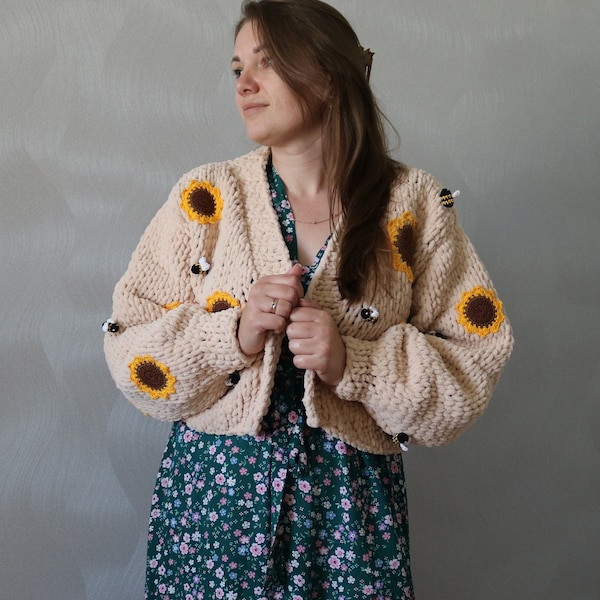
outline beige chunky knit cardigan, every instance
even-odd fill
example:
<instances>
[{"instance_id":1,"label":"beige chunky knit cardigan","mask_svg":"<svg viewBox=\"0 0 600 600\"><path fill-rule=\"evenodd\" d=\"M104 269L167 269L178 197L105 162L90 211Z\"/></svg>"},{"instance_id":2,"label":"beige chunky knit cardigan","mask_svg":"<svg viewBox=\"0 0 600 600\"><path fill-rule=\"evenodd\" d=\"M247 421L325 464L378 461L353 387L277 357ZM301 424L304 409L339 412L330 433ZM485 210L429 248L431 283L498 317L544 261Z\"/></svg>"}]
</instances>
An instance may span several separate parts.
<instances>
[{"instance_id":1,"label":"beige chunky knit cardigan","mask_svg":"<svg viewBox=\"0 0 600 600\"><path fill-rule=\"evenodd\" d=\"M281 335L269 335L263 352L249 358L240 351L236 335L238 321L252 285L259 277L286 272L292 264L271 201L266 173L269 149L261 148L236 160L196 168L180 180L147 229L114 293L114 308L105 339L106 356L112 376L128 400L146 414L161 420L186 420L191 428L214 434L258 434L268 406L282 339ZM360 304L343 301L335 283L337 252L335 240L329 244L306 295L332 314L346 347L347 357L343 379L335 389L322 383L313 371L306 371L304 399L309 427L321 428L344 441L366 451L385 454L399 451L393 435L404 432L413 442L428 445L445 444L459 435L483 412L512 349L512 332L486 271L458 223L448 190L444 190L426 173L411 168L393 188L387 223L393 267L388 280L376 288L368 287Z\"/></svg>"}]
</instances>

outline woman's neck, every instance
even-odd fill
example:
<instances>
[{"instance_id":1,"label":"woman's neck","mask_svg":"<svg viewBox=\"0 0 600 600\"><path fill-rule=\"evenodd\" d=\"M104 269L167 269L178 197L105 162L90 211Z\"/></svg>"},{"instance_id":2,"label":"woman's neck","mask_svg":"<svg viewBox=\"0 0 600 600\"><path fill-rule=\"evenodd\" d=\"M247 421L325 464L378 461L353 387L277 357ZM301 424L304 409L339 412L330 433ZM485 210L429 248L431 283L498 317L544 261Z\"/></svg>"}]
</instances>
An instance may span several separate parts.
<instances>
[{"instance_id":1,"label":"woman's neck","mask_svg":"<svg viewBox=\"0 0 600 600\"><path fill-rule=\"evenodd\" d=\"M289 152L283 152L272 149L272 158L274 167L285 186L287 196L294 216L298 258L303 265L311 265L316 255L327 238L332 232L332 224L336 223L340 214L340 207L336 204L333 208L333 213L330 205L329 188L326 179L320 147L316 149L311 147L302 152L293 153Z\"/></svg>"},{"instance_id":2,"label":"woman's neck","mask_svg":"<svg viewBox=\"0 0 600 600\"><path fill-rule=\"evenodd\" d=\"M272 148L272 158L274 167L285 184L288 196L303 198L309 201L314 201L328 196L328 187L323 164L321 144L320 140L309 145L294 149L280 149Z\"/></svg>"}]
</instances>

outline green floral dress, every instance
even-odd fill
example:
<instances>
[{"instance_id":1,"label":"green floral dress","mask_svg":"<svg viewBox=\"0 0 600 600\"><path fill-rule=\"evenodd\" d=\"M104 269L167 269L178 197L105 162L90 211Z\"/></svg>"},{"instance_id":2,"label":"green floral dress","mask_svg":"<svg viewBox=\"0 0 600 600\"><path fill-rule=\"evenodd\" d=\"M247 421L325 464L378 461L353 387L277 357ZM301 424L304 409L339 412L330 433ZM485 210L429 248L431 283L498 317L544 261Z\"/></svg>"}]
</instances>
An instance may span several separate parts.
<instances>
[{"instance_id":1,"label":"green floral dress","mask_svg":"<svg viewBox=\"0 0 600 600\"><path fill-rule=\"evenodd\" d=\"M410 570L406 497L401 455L376 455L360 451L322 431L306 426L303 403L303 372L293 366L292 356L285 342L276 375L270 408L259 436L223 436L206 434L191 429L182 421L174 424L160 468L152 501L149 528L145 598L165 600L223 599L290 600L408 600L414 598ZM271 164L268 171L272 198L292 260L297 258L294 218L282 182ZM327 241L311 266L304 269L303 284L307 288L326 247Z\"/></svg>"}]
</instances>

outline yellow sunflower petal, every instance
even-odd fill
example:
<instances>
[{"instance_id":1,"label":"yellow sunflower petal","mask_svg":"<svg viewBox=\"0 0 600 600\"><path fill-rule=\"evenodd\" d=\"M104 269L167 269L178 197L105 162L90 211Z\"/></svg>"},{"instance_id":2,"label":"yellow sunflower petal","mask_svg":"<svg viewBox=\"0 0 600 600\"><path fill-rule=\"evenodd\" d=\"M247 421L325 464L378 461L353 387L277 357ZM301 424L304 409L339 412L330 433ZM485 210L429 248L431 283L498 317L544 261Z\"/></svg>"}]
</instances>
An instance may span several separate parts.
<instances>
[{"instance_id":1,"label":"yellow sunflower petal","mask_svg":"<svg viewBox=\"0 0 600 600\"><path fill-rule=\"evenodd\" d=\"M176 378L172 376L168 367L150 356L136 356L129 365L131 381L143 392L148 394L154 401L160 398L166 399L175 392L175 388Z\"/></svg>"},{"instance_id":2,"label":"yellow sunflower petal","mask_svg":"<svg viewBox=\"0 0 600 600\"><path fill-rule=\"evenodd\" d=\"M175 301L176 302L173 302L163 305L163 308L170 311L173 310L182 304L183 303L179 302Z\"/></svg>"},{"instance_id":3,"label":"yellow sunflower petal","mask_svg":"<svg viewBox=\"0 0 600 600\"><path fill-rule=\"evenodd\" d=\"M225 292L221 291L218 291L207 298L207 303L208 311L214 313L229 309L230 308L235 308L240 307L240 302L236 298Z\"/></svg>"},{"instance_id":4,"label":"yellow sunflower petal","mask_svg":"<svg viewBox=\"0 0 600 600\"><path fill-rule=\"evenodd\" d=\"M398 218L393 220L388 223L388 234L392 244L393 254L393 268L404 273L412 284L414 278L413 267L415 244L415 233L417 221L411 212L407 211Z\"/></svg>"},{"instance_id":5,"label":"yellow sunflower petal","mask_svg":"<svg viewBox=\"0 0 600 600\"><path fill-rule=\"evenodd\" d=\"M498 331L505 318L502 303L496 296L494 291L477 286L472 290L464 293L460 301L456 306L458 317L458 321L465 329L470 334L476 334L481 337L485 337L490 334Z\"/></svg>"},{"instance_id":6,"label":"yellow sunflower petal","mask_svg":"<svg viewBox=\"0 0 600 600\"><path fill-rule=\"evenodd\" d=\"M181 199L181 207L190 220L196 221L202 224L210 224L218 222L221 218L223 206L223 200L219 188L213 186L207 181L192 180L187 188L182 192Z\"/></svg>"}]
</instances>

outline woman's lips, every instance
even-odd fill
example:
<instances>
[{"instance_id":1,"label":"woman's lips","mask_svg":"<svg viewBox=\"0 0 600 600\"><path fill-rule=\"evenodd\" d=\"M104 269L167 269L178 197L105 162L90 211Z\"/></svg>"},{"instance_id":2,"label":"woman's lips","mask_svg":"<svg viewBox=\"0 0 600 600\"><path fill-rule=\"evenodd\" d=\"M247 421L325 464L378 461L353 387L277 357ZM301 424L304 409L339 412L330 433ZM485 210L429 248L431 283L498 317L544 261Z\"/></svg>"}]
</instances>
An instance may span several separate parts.
<instances>
[{"instance_id":1,"label":"woman's lips","mask_svg":"<svg viewBox=\"0 0 600 600\"><path fill-rule=\"evenodd\" d=\"M254 114L252 113L258 112L266 107L268 105L261 103L248 103L243 106L243 111L245 115Z\"/></svg>"}]
</instances>

